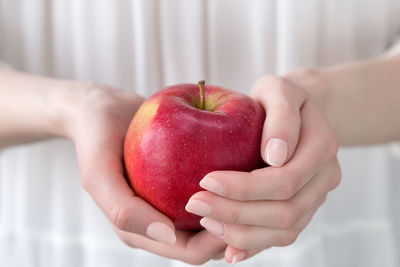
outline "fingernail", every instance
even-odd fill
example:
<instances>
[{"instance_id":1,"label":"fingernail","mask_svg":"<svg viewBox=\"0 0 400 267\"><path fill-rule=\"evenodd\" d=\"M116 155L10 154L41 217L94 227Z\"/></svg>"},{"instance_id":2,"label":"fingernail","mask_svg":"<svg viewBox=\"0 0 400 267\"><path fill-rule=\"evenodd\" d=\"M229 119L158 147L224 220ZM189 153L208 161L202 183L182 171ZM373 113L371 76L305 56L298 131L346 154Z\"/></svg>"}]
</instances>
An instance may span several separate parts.
<instances>
[{"instance_id":1,"label":"fingernail","mask_svg":"<svg viewBox=\"0 0 400 267\"><path fill-rule=\"evenodd\" d=\"M190 199L185 208L186 210L187 211L203 217L206 216L210 216L212 212L212 207L207 203L203 201L195 199L191 200Z\"/></svg>"},{"instance_id":2,"label":"fingernail","mask_svg":"<svg viewBox=\"0 0 400 267\"><path fill-rule=\"evenodd\" d=\"M283 140L279 138L271 138L267 144L266 149L266 159L268 164L275 167L279 167L283 165L286 162L288 150L288 143Z\"/></svg>"},{"instance_id":3,"label":"fingernail","mask_svg":"<svg viewBox=\"0 0 400 267\"><path fill-rule=\"evenodd\" d=\"M165 224L160 222L153 222L147 227L146 234L151 238L157 241L162 242L168 244L175 244L176 240L176 236L175 235L174 230Z\"/></svg>"},{"instance_id":4,"label":"fingernail","mask_svg":"<svg viewBox=\"0 0 400 267\"><path fill-rule=\"evenodd\" d=\"M231 264L235 264L240 261L244 259L245 257L245 253L243 252L238 252L237 254L233 255Z\"/></svg>"},{"instance_id":5,"label":"fingernail","mask_svg":"<svg viewBox=\"0 0 400 267\"><path fill-rule=\"evenodd\" d=\"M224 225L220 222L210 218L203 218L200 220L200 224L210 232L216 235L221 237L223 236L225 232Z\"/></svg>"},{"instance_id":6,"label":"fingernail","mask_svg":"<svg viewBox=\"0 0 400 267\"><path fill-rule=\"evenodd\" d=\"M208 177L206 177L202 179L199 184L202 188L214 193L219 194L223 194L225 190L224 186L218 181L215 179Z\"/></svg>"}]
</instances>

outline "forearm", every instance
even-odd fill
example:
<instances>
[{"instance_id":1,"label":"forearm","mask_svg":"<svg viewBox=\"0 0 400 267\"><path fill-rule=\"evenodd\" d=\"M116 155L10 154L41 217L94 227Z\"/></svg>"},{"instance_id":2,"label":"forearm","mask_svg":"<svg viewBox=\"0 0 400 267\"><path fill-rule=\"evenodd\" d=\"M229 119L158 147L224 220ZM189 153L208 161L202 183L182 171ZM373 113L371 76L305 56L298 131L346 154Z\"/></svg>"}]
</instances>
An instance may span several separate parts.
<instances>
[{"instance_id":1,"label":"forearm","mask_svg":"<svg viewBox=\"0 0 400 267\"><path fill-rule=\"evenodd\" d=\"M0 133L0 147L34 141L57 136L63 135L60 114L60 106L61 92L60 81L54 79L30 75L14 71L10 69L0 68L0 120L1 124Z\"/></svg>"},{"instance_id":2,"label":"forearm","mask_svg":"<svg viewBox=\"0 0 400 267\"><path fill-rule=\"evenodd\" d=\"M400 56L370 60L338 65L313 71L295 72L288 74L289 79L303 86L308 93L318 102L333 128L341 145L357 145L379 143L400 140Z\"/></svg>"}]
</instances>

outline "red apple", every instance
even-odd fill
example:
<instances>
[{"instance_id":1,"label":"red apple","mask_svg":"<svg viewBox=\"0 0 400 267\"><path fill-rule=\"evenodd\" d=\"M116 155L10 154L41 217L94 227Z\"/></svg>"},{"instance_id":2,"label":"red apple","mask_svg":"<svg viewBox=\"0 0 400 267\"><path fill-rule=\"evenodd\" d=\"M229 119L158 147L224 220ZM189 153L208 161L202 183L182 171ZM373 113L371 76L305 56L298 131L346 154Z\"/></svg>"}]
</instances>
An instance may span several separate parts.
<instances>
[{"instance_id":1,"label":"red apple","mask_svg":"<svg viewBox=\"0 0 400 267\"><path fill-rule=\"evenodd\" d=\"M200 217L189 213L185 211L185 206L189 198L195 193L202 190L199 185L200 180L208 173L217 170L251 171L261 166L260 145L265 114L261 105L246 95L215 86L204 86L204 80L197 85L193 84L183 84L171 86L159 91L144 102L133 118L126 135L124 147L124 158L128 178L135 192L157 209L167 215L174 223L177 229L188 230L202 229L199 223Z\"/></svg>"}]
</instances>

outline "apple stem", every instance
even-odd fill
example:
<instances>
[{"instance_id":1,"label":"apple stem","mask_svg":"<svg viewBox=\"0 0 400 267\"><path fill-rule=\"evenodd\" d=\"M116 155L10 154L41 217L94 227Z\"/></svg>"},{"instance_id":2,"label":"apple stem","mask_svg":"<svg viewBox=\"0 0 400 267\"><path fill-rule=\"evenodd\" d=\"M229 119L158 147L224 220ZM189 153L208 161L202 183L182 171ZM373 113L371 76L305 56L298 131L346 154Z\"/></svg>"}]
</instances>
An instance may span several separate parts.
<instances>
[{"instance_id":1,"label":"apple stem","mask_svg":"<svg viewBox=\"0 0 400 267\"><path fill-rule=\"evenodd\" d=\"M200 109L204 110L205 108L205 80L202 80L198 82L198 84L200 91Z\"/></svg>"}]
</instances>

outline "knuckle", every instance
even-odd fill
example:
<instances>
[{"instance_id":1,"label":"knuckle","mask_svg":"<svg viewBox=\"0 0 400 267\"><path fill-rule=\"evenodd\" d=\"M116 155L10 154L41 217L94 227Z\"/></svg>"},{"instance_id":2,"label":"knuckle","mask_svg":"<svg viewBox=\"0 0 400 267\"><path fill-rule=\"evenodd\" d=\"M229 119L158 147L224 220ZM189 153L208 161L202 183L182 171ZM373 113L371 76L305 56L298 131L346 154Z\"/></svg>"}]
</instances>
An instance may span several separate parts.
<instances>
[{"instance_id":1,"label":"knuckle","mask_svg":"<svg viewBox=\"0 0 400 267\"><path fill-rule=\"evenodd\" d=\"M237 200L243 201L250 200L250 194L248 189L243 189L245 190L242 190L236 194L235 195L237 196L233 197Z\"/></svg>"},{"instance_id":2,"label":"knuckle","mask_svg":"<svg viewBox=\"0 0 400 267\"><path fill-rule=\"evenodd\" d=\"M293 228L297 223L299 219L300 215L300 213L297 208L294 207L293 204L287 204L281 210L283 211L282 212L279 217L278 224L278 228L282 230L287 230Z\"/></svg>"},{"instance_id":3,"label":"knuckle","mask_svg":"<svg viewBox=\"0 0 400 267\"><path fill-rule=\"evenodd\" d=\"M247 235L242 232L244 231L237 231L230 229L229 234L229 236L227 236L227 243L238 249L247 249Z\"/></svg>"},{"instance_id":4,"label":"knuckle","mask_svg":"<svg viewBox=\"0 0 400 267\"><path fill-rule=\"evenodd\" d=\"M295 195L297 187L294 181L293 177L289 176L288 177L282 178L280 183L276 191L278 201L279 200L286 200L291 198Z\"/></svg>"},{"instance_id":5,"label":"knuckle","mask_svg":"<svg viewBox=\"0 0 400 267\"><path fill-rule=\"evenodd\" d=\"M248 184L244 186L240 189L241 190L237 192L237 194L236 198L239 200L249 200L251 195L251 191L249 187L249 184Z\"/></svg>"},{"instance_id":6,"label":"knuckle","mask_svg":"<svg viewBox=\"0 0 400 267\"><path fill-rule=\"evenodd\" d=\"M278 86L273 89L276 90L276 93L284 97L283 99L288 99L291 95L296 94L302 93L300 88L296 87L290 80L284 78L280 78L278 81Z\"/></svg>"},{"instance_id":7,"label":"knuckle","mask_svg":"<svg viewBox=\"0 0 400 267\"><path fill-rule=\"evenodd\" d=\"M239 210L235 208L233 208L229 213L227 217L228 222L230 223L237 224L241 222L241 212L239 212Z\"/></svg>"},{"instance_id":8,"label":"knuckle","mask_svg":"<svg viewBox=\"0 0 400 267\"><path fill-rule=\"evenodd\" d=\"M256 80L255 85L260 85L261 87L269 84L272 82L276 82L282 79L278 76L272 75L268 75L268 74L260 77Z\"/></svg>"},{"instance_id":9,"label":"knuckle","mask_svg":"<svg viewBox=\"0 0 400 267\"><path fill-rule=\"evenodd\" d=\"M254 193L251 187L254 183L251 181L256 181L254 171L253 171L249 173L248 178L249 179L244 180L244 179L240 181L240 186L236 187L234 191L227 188L228 194L229 195L238 200L250 200L254 194Z\"/></svg>"},{"instance_id":10,"label":"knuckle","mask_svg":"<svg viewBox=\"0 0 400 267\"><path fill-rule=\"evenodd\" d=\"M123 208L118 205L114 204L115 205L111 205L108 212L110 220L111 220L112 224L116 226L118 229L123 230L127 227L129 219L129 213L127 209L125 208Z\"/></svg>"},{"instance_id":11,"label":"knuckle","mask_svg":"<svg viewBox=\"0 0 400 267\"><path fill-rule=\"evenodd\" d=\"M291 245L297 240L299 233L297 231L289 231L289 233L288 231L284 237L283 236L278 245L282 247Z\"/></svg>"},{"instance_id":12,"label":"knuckle","mask_svg":"<svg viewBox=\"0 0 400 267\"><path fill-rule=\"evenodd\" d=\"M258 97L261 92L265 92L265 90L269 90L275 86L271 86L271 84L275 84L282 79L277 76L269 75L264 75L257 79L251 91L251 95L254 97Z\"/></svg>"}]
</instances>

